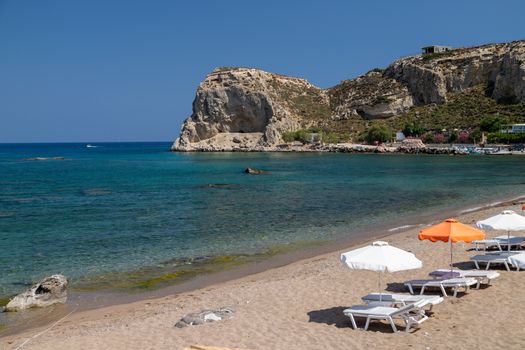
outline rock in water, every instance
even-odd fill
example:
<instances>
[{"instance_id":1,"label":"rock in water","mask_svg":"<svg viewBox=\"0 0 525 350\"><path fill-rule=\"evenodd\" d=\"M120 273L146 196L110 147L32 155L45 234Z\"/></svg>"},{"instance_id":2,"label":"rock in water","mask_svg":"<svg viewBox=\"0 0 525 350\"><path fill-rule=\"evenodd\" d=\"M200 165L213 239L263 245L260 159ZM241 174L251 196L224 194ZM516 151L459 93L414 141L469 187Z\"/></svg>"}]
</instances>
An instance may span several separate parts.
<instances>
[{"instance_id":1,"label":"rock in water","mask_svg":"<svg viewBox=\"0 0 525 350\"><path fill-rule=\"evenodd\" d=\"M67 298L67 288L68 282L66 277L60 274L56 274L45 278L26 291L14 297L5 307L5 311L9 312L12 311L18 311L35 307L44 307L59 303L65 303Z\"/></svg>"},{"instance_id":2,"label":"rock in water","mask_svg":"<svg viewBox=\"0 0 525 350\"><path fill-rule=\"evenodd\" d=\"M267 174L270 172L254 168L251 168L249 167L245 169L244 172L248 174Z\"/></svg>"},{"instance_id":3,"label":"rock in water","mask_svg":"<svg viewBox=\"0 0 525 350\"><path fill-rule=\"evenodd\" d=\"M230 308L220 308L215 310L203 310L199 312L193 313L188 314L182 317L180 321L175 324L175 327L180 328L192 325L199 325L208 322L212 322L219 321L232 316L234 312L234 310Z\"/></svg>"}]
</instances>

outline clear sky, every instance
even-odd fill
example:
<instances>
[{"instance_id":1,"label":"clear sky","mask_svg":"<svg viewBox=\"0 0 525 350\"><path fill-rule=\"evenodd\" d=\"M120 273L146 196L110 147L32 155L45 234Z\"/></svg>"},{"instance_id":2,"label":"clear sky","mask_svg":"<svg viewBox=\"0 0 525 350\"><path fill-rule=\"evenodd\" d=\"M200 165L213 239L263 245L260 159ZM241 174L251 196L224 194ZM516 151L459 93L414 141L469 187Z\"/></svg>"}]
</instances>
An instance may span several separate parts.
<instances>
[{"instance_id":1,"label":"clear sky","mask_svg":"<svg viewBox=\"0 0 525 350\"><path fill-rule=\"evenodd\" d=\"M237 66L254 67L287 75L302 77L321 87L330 87L342 80L357 76L375 67L384 67L397 58L419 52L420 47L430 44L442 44L456 47L525 39L525 1L421 1L343 1L273 1L238 1L84 0L0 0L0 142L24 142L171 141L178 136L181 122L191 114L191 105L198 83L217 66Z\"/></svg>"}]
</instances>

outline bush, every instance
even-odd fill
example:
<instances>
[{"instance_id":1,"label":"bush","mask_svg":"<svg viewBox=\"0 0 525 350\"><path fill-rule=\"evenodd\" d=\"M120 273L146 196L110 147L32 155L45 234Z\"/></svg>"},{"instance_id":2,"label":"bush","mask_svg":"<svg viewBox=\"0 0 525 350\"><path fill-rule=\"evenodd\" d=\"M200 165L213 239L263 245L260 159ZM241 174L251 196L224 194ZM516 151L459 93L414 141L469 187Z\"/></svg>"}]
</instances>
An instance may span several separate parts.
<instances>
[{"instance_id":1,"label":"bush","mask_svg":"<svg viewBox=\"0 0 525 350\"><path fill-rule=\"evenodd\" d=\"M445 140L445 135L443 133L439 133L435 135L434 136L434 142L437 143L443 143Z\"/></svg>"},{"instance_id":2,"label":"bush","mask_svg":"<svg viewBox=\"0 0 525 350\"><path fill-rule=\"evenodd\" d=\"M470 139L470 135L469 133L465 131L461 131L458 136L458 141L461 143L467 143Z\"/></svg>"},{"instance_id":3,"label":"bush","mask_svg":"<svg viewBox=\"0 0 525 350\"><path fill-rule=\"evenodd\" d=\"M309 129L304 129L298 130L294 132L287 132L282 135L284 141L287 142L299 141L305 143L311 141L311 134L318 134L321 142L328 143L338 143L341 139L341 135L334 132L324 132L319 128L311 128Z\"/></svg>"},{"instance_id":4,"label":"bush","mask_svg":"<svg viewBox=\"0 0 525 350\"><path fill-rule=\"evenodd\" d=\"M365 132L362 136L364 140L366 140L369 144L373 144L375 142L385 142L391 140L393 133L391 129L387 125L381 124L374 124L367 130Z\"/></svg>"},{"instance_id":5,"label":"bush","mask_svg":"<svg viewBox=\"0 0 525 350\"><path fill-rule=\"evenodd\" d=\"M474 143L479 142L477 143L481 142L482 134L481 130L480 129L476 129L470 133L469 136L469 140Z\"/></svg>"},{"instance_id":6,"label":"bush","mask_svg":"<svg viewBox=\"0 0 525 350\"><path fill-rule=\"evenodd\" d=\"M435 142L434 138L434 134L431 132L427 132L427 133L423 135L423 142L428 143L433 143Z\"/></svg>"},{"instance_id":7,"label":"bush","mask_svg":"<svg viewBox=\"0 0 525 350\"><path fill-rule=\"evenodd\" d=\"M490 133L487 135L487 139L488 143L507 143L511 144L516 143L525 143L525 133L506 133L496 132L494 133Z\"/></svg>"},{"instance_id":8,"label":"bush","mask_svg":"<svg viewBox=\"0 0 525 350\"><path fill-rule=\"evenodd\" d=\"M424 134L426 130L416 123L406 123L402 132L403 132L405 136L418 137Z\"/></svg>"},{"instance_id":9,"label":"bush","mask_svg":"<svg viewBox=\"0 0 525 350\"><path fill-rule=\"evenodd\" d=\"M448 140L449 143L454 143L458 141L458 134L454 132L453 132L449 135Z\"/></svg>"},{"instance_id":10,"label":"bush","mask_svg":"<svg viewBox=\"0 0 525 350\"><path fill-rule=\"evenodd\" d=\"M481 131L492 132L499 132L507 121L506 119L497 115L491 115L483 118L480 122L480 127Z\"/></svg>"},{"instance_id":11,"label":"bush","mask_svg":"<svg viewBox=\"0 0 525 350\"><path fill-rule=\"evenodd\" d=\"M328 132L330 133L322 134L322 139L321 139L323 143L335 144L339 142L340 140L340 135L337 134L332 132Z\"/></svg>"},{"instance_id":12,"label":"bush","mask_svg":"<svg viewBox=\"0 0 525 350\"><path fill-rule=\"evenodd\" d=\"M291 142L295 141L295 137L296 133L294 132L287 132L282 135L284 141L288 143Z\"/></svg>"}]
</instances>

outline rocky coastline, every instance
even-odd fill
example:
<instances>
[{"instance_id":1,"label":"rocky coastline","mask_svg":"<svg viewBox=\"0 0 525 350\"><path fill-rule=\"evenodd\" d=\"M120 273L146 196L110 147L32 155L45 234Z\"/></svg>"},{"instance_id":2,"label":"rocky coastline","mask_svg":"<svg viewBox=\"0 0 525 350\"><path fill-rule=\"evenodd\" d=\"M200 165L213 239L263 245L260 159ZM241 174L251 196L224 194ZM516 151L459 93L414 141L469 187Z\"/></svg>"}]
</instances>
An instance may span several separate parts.
<instances>
[{"instance_id":1,"label":"rocky coastline","mask_svg":"<svg viewBox=\"0 0 525 350\"><path fill-rule=\"evenodd\" d=\"M467 48L460 48L438 54L409 56L396 61L384 69L374 69L356 79L346 80L333 87L326 89L320 88L303 79L267 72L259 69L226 67L216 69L203 80L197 89L192 115L184 121L179 136L173 144L171 151L201 152L238 151L242 152L259 151L273 152L278 151L376 152L381 153L391 152L390 148L356 145L360 133L373 123L396 121L401 124L408 114L417 121L423 118L418 109L424 107L431 111L436 106L447 105L454 94L482 90L481 95L497 104L516 104L520 112L525 104L525 40ZM326 144L306 144L300 147L286 139L286 134L309 129L317 129L327 133L337 133L345 143L341 145L331 141ZM444 147L420 149L416 151L399 147L394 152L404 153L457 154L457 150ZM463 120L463 125L445 120L448 128L469 128L480 120ZM430 112L424 121L436 127L442 127L443 122L431 122L438 116ZM491 106L479 111L478 119L493 110Z\"/></svg>"}]
</instances>

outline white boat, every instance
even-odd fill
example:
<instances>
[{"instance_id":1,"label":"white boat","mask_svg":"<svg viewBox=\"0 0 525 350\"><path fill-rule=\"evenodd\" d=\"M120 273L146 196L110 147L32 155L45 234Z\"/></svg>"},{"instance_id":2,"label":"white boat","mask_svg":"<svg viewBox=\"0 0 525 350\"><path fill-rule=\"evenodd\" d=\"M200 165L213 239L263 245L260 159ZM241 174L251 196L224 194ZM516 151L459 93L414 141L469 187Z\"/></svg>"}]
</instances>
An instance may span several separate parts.
<instances>
[{"instance_id":1,"label":"white boat","mask_svg":"<svg viewBox=\"0 0 525 350\"><path fill-rule=\"evenodd\" d=\"M98 146L93 145L89 144L87 144L86 147L89 148L97 148Z\"/></svg>"},{"instance_id":2,"label":"white boat","mask_svg":"<svg viewBox=\"0 0 525 350\"><path fill-rule=\"evenodd\" d=\"M512 155L512 152L508 150L503 149L499 149L499 150L492 152L486 154L490 155Z\"/></svg>"}]
</instances>

